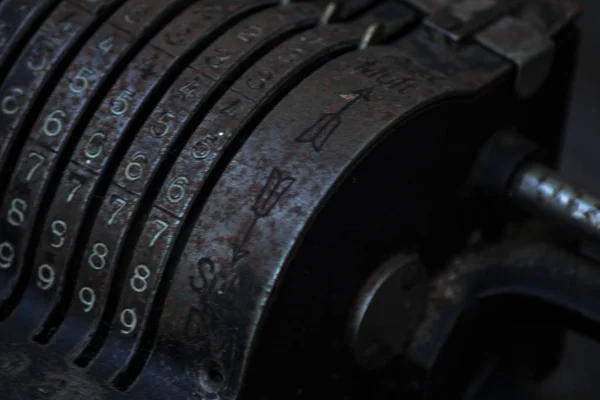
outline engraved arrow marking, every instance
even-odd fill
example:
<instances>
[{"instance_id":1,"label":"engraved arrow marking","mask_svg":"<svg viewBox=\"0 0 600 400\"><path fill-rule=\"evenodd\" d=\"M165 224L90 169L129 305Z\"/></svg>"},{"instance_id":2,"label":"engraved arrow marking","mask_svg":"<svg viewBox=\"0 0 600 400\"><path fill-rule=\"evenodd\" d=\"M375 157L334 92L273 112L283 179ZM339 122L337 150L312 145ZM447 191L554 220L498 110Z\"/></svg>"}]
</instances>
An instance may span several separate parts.
<instances>
[{"instance_id":1,"label":"engraved arrow marking","mask_svg":"<svg viewBox=\"0 0 600 400\"><path fill-rule=\"evenodd\" d=\"M243 259L249 255L249 251L243 248L243 245L233 243L232 248L232 252L231 261L233 267Z\"/></svg>"},{"instance_id":2,"label":"engraved arrow marking","mask_svg":"<svg viewBox=\"0 0 600 400\"><path fill-rule=\"evenodd\" d=\"M253 216L240 243L232 244L232 252L231 267L235 267L240 261L249 255L250 251L244 248L250 238L251 234L259 219L269 216L285 194L295 182L296 178L289 176L284 176L281 170L275 167L271 171L267 181L255 199L251 209ZM220 266L208 257L204 257L197 262L195 274L189 276L189 285L202 301L202 296L215 292L219 294L232 289L238 282L235 274L229 279ZM184 326L184 334L186 341L190 344L198 344L205 335L207 327L217 314L209 303L203 302L200 309L191 305Z\"/></svg>"},{"instance_id":3,"label":"engraved arrow marking","mask_svg":"<svg viewBox=\"0 0 600 400\"><path fill-rule=\"evenodd\" d=\"M204 316L201 310L194 306L191 306L185 323L184 330L184 336L187 342L192 344L196 344L201 341L205 332L205 326L206 324Z\"/></svg>"},{"instance_id":4,"label":"engraved arrow marking","mask_svg":"<svg viewBox=\"0 0 600 400\"><path fill-rule=\"evenodd\" d=\"M256 197L254 203L251 208L254 216L245 233L241 242L232 245L232 266L234 266L240 261L247 256L250 252L243 247L249 242L251 234L259 219L269 216L275 207L281 200L285 194L295 182L296 178L290 176L284 177L282 171L275 167L272 170L266 183Z\"/></svg>"},{"instance_id":5,"label":"engraved arrow marking","mask_svg":"<svg viewBox=\"0 0 600 400\"><path fill-rule=\"evenodd\" d=\"M290 176L284 177L281 171L277 168L273 168L267 181L260 192L255 199L254 204L251 209L257 218L262 218L267 217L296 180L295 178Z\"/></svg>"},{"instance_id":6,"label":"engraved arrow marking","mask_svg":"<svg viewBox=\"0 0 600 400\"><path fill-rule=\"evenodd\" d=\"M312 125L302 133L303 134L294 140L298 143L310 143L316 152L320 152L328 140L338 129L342 122L342 117L344 113L360 100L370 101L370 96L374 88L361 89L354 91L349 94L340 95L342 98L348 101L341 109L334 113L325 113Z\"/></svg>"}]
</instances>

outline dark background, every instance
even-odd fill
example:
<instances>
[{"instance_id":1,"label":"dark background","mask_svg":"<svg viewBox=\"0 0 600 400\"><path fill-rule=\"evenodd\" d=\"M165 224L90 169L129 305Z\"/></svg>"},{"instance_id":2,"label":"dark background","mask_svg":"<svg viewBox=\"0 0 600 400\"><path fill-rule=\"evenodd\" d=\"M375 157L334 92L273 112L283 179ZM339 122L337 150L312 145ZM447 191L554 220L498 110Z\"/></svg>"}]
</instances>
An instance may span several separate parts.
<instances>
[{"instance_id":1,"label":"dark background","mask_svg":"<svg viewBox=\"0 0 600 400\"><path fill-rule=\"evenodd\" d=\"M573 181L584 185L600 193L600 0L580 0L585 12L580 20L582 39L578 69L574 86L567 130L564 142L561 166L562 173ZM569 335L565 357L559 369L545 386L545 400L600 400L600 346L576 335Z\"/></svg>"}]
</instances>

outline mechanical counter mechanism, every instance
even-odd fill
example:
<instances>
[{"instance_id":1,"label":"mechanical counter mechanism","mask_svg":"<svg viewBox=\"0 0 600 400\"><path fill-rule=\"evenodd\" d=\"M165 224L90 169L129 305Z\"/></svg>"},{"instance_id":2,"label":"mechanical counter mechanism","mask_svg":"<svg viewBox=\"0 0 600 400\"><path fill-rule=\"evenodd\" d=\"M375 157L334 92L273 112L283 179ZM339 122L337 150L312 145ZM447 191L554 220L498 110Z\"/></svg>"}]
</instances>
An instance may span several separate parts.
<instances>
[{"instance_id":1,"label":"mechanical counter mechanism","mask_svg":"<svg viewBox=\"0 0 600 400\"><path fill-rule=\"evenodd\" d=\"M0 386L5 399L285 399L432 398L464 393L469 377L442 386L439 376L452 376L443 345L457 342L451 333L472 298L450 295L478 287L466 285L451 292L438 288L464 273L450 260L468 250L473 232L501 232L507 221L493 221L495 212L484 206L473 213L472 201L482 193L502 197L510 186L519 201L532 199L531 179L542 185L536 170L515 162L534 148L545 148L549 167L555 162L576 47L578 6L570 0L351 0L347 1L205 0L1 0L0 5L0 328ZM525 152L494 145L507 126L521 133ZM578 208L589 220L574 222L588 229L592 202ZM565 210L543 203L553 213Z\"/></svg>"}]
</instances>

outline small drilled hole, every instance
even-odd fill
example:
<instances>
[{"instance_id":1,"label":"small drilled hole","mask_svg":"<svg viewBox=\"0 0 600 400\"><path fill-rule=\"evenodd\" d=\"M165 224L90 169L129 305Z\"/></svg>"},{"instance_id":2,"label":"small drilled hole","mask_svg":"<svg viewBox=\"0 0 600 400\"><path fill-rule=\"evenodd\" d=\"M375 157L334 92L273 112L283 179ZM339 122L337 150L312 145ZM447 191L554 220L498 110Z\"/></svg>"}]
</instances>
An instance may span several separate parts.
<instances>
[{"instance_id":1,"label":"small drilled hole","mask_svg":"<svg viewBox=\"0 0 600 400\"><path fill-rule=\"evenodd\" d=\"M217 369L213 367L209 370L208 375L209 379L216 383L220 383L223 382L224 378L222 373Z\"/></svg>"},{"instance_id":2,"label":"small drilled hole","mask_svg":"<svg viewBox=\"0 0 600 400\"><path fill-rule=\"evenodd\" d=\"M225 382L225 374L221 365L217 363L213 360L206 360L203 364L199 371L199 382L201 386L205 389L207 393L217 393Z\"/></svg>"}]
</instances>

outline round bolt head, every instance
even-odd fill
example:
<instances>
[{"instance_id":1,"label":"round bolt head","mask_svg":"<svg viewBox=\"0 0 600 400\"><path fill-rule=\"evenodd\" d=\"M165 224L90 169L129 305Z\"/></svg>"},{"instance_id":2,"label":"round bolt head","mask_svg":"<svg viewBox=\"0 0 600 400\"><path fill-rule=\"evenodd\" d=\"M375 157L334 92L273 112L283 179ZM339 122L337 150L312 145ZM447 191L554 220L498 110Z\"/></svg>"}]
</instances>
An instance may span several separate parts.
<instances>
[{"instance_id":1,"label":"round bolt head","mask_svg":"<svg viewBox=\"0 0 600 400\"><path fill-rule=\"evenodd\" d=\"M403 352L406 343L418 323L424 314L426 302L427 280L426 270L416 255L397 255L382 264L369 279L359 293L350 323L350 342L357 361L363 368L375 368L382 367Z\"/></svg>"}]
</instances>

